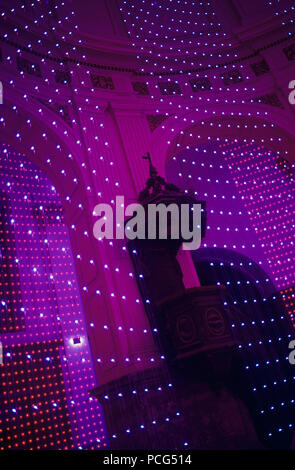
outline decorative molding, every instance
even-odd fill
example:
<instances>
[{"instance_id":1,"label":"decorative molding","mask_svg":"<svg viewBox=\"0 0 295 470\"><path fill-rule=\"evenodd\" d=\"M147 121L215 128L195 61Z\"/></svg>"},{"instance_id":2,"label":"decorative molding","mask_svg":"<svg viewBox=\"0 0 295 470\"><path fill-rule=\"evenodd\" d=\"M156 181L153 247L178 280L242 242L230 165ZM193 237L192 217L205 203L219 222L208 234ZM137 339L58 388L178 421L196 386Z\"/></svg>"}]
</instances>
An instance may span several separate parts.
<instances>
[{"instance_id":1,"label":"decorative molding","mask_svg":"<svg viewBox=\"0 0 295 470\"><path fill-rule=\"evenodd\" d=\"M283 49L283 51L285 55L289 62L290 61L295 60L295 43L291 44L293 45L287 46L287 47Z\"/></svg>"},{"instance_id":2,"label":"decorative molding","mask_svg":"<svg viewBox=\"0 0 295 470\"><path fill-rule=\"evenodd\" d=\"M269 72L270 70L268 63L264 59L260 61L250 64L252 69L254 73L257 77Z\"/></svg>"},{"instance_id":3,"label":"decorative molding","mask_svg":"<svg viewBox=\"0 0 295 470\"><path fill-rule=\"evenodd\" d=\"M70 115L69 108L67 105L63 104L64 105L57 103L49 103L48 101L41 99L39 99L39 103L40 102L45 106L56 114L65 121L68 125L72 127L72 120Z\"/></svg>"},{"instance_id":4,"label":"decorative molding","mask_svg":"<svg viewBox=\"0 0 295 470\"><path fill-rule=\"evenodd\" d=\"M157 127L161 125L163 121L164 121L170 117L165 114L157 114L153 115L149 114L146 116L151 132L153 132Z\"/></svg>"}]
</instances>

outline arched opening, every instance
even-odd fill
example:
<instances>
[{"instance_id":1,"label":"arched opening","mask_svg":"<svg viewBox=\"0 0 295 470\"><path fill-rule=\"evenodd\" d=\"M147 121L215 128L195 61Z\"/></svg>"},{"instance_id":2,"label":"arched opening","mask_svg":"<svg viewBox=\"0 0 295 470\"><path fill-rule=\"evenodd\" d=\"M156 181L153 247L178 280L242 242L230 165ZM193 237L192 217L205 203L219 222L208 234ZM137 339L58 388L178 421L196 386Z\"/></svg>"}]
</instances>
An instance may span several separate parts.
<instances>
[{"instance_id":1,"label":"arched opening","mask_svg":"<svg viewBox=\"0 0 295 470\"><path fill-rule=\"evenodd\" d=\"M225 285L227 289L227 301L233 335L237 342L232 368L230 381L232 387L240 397L244 397L250 411L260 439L270 447L279 446L289 446L293 433L290 418L294 409L292 367L289 363L286 356L286 345L292 336L292 326L281 296L274 288L267 275L261 268L248 258L225 249L212 249L201 249L193 253L193 257L201 285Z\"/></svg>"}]
</instances>

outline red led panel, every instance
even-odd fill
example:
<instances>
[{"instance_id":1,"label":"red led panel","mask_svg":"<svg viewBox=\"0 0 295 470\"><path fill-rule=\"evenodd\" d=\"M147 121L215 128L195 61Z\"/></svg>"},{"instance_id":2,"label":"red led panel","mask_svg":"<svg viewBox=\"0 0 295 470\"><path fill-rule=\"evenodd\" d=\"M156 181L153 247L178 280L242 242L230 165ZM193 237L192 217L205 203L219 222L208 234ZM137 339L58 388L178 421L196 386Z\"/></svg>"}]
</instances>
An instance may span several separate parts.
<instances>
[{"instance_id":1,"label":"red led panel","mask_svg":"<svg viewBox=\"0 0 295 470\"><path fill-rule=\"evenodd\" d=\"M73 443L70 418L68 409L60 357L61 341L53 341L16 346L4 349L5 365L1 367L1 390L0 419L0 450L9 449L68 449L73 448Z\"/></svg>"}]
</instances>

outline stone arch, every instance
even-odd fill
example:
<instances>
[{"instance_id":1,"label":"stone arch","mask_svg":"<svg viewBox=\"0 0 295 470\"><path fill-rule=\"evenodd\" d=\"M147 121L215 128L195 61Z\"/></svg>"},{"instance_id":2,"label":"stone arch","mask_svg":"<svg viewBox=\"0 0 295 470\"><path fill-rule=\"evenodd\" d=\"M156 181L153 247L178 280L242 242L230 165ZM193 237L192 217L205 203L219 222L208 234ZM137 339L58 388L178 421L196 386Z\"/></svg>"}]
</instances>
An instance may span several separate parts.
<instances>
[{"instance_id":1,"label":"stone arch","mask_svg":"<svg viewBox=\"0 0 295 470\"><path fill-rule=\"evenodd\" d=\"M43 351L54 351L54 360L60 370L59 393L64 393L63 408L63 417L68 412L72 420L77 420L78 424L72 435L77 447L84 428L82 421L76 419L78 414L88 421L89 407L82 398L95 383L94 369L89 344L85 319L77 279L68 227L65 222L62 202L50 179L35 163L6 143L0 142L0 158L1 170L0 189L2 206L0 230L1 247L8 247L4 258L4 276L0 279L3 311L3 318L8 320L1 330L1 338L6 349L12 347L14 351L18 351L20 347L29 348L32 353L30 360L36 353L36 348ZM8 286L17 286L12 288L13 304L8 302L10 289L5 288L8 276L11 280ZM71 395L75 401L76 409L67 407L66 397ZM94 413L101 414L102 410L96 402L90 405ZM81 374L81 354L85 377L84 383L78 386ZM12 374L18 374L18 361L12 364ZM30 373L26 366L21 366L24 376ZM68 446L71 441L71 431L68 427ZM66 362L66 368L61 367L62 361ZM50 354L45 361L52 361ZM46 396L46 387L44 383L44 391ZM71 380L67 380L70 373Z\"/></svg>"},{"instance_id":2,"label":"stone arch","mask_svg":"<svg viewBox=\"0 0 295 470\"><path fill-rule=\"evenodd\" d=\"M54 185L60 197L64 210L65 219L69 232L70 240L86 319L88 324L95 314L95 308L92 295L99 289L104 289L106 282L102 270L99 250L95 244L96 240L90 236L85 236L85 233L92 234L92 214L91 199L86 188L89 183L78 164L81 155L72 135L67 140L62 132L69 129L58 116L54 116L51 111L43 107L38 102L34 101L29 105L19 97L18 101L11 101L7 93L5 97L5 102L1 109L2 126L1 133L1 142L10 146L23 155L40 169ZM89 336L93 358L98 357L97 346L97 332L94 332ZM58 122L56 128L50 125L51 120ZM111 307L103 303L104 308L111 312ZM104 371L100 367L100 379ZM87 295L85 295L84 286L87 286ZM95 263L89 264L90 257ZM42 107L42 113L37 112ZM35 145L32 150L32 141ZM41 135L46 134L46 139ZM11 123L15 123L13 129ZM16 137L19 132L20 138ZM76 258L79 253L80 259ZM72 158L67 157L72 154ZM79 208L80 203L83 207Z\"/></svg>"}]
</instances>

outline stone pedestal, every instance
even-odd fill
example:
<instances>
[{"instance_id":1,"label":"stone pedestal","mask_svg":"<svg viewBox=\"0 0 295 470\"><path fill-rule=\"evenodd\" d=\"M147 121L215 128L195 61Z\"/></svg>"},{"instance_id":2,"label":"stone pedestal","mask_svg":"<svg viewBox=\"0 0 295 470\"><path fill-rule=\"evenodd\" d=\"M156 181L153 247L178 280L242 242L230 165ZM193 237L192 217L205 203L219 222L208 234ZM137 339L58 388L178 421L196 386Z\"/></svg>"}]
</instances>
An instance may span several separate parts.
<instances>
[{"instance_id":1,"label":"stone pedestal","mask_svg":"<svg viewBox=\"0 0 295 470\"><path fill-rule=\"evenodd\" d=\"M228 312L225 305L226 287L210 286L185 289L177 256L182 240L178 239L138 239L128 242L129 251L132 258L138 283L149 320L157 342L165 360L162 366L130 375L93 390L92 394L103 403L112 449L181 449L185 448L200 449L231 449L260 448L247 408L227 385L233 351L235 343L228 322ZM196 203L193 197L189 197L178 188L165 182L157 173L148 156L150 163L150 177L138 199L147 208L150 203L169 205L173 203L179 205ZM205 237L206 213L206 204L202 201L201 236Z\"/></svg>"},{"instance_id":2,"label":"stone pedestal","mask_svg":"<svg viewBox=\"0 0 295 470\"><path fill-rule=\"evenodd\" d=\"M189 357L202 355L212 359L216 356L216 360L221 365L217 358L221 352L231 354L232 347L235 343L232 334L228 321L227 311L224 305L225 301L226 291L225 287L209 286L203 287L201 286L185 290L182 294L174 295L163 299L157 303L159 331L166 353L171 361L177 362Z\"/></svg>"},{"instance_id":3,"label":"stone pedestal","mask_svg":"<svg viewBox=\"0 0 295 470\"><path fill-rule=\"evenodd\" d=\"M133 374L93 390L92 394L103 404L112 449L180 449L184 448L201 449L258 449L263 447L258 440L247 408L243 402L227 385L227 380L230 374L231 360L235 342L232 336L224 303L226 292L224 287L209 286L189 289L180 294L166 298L156 304L156 320L161 347L166 359L160 367Z\"/></svg>"}]
</instances>

